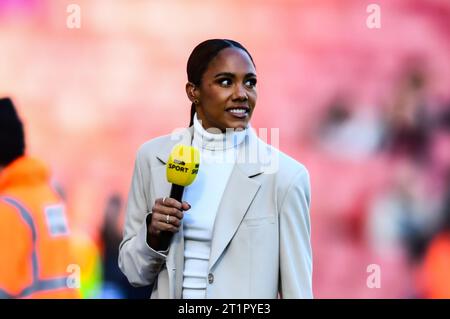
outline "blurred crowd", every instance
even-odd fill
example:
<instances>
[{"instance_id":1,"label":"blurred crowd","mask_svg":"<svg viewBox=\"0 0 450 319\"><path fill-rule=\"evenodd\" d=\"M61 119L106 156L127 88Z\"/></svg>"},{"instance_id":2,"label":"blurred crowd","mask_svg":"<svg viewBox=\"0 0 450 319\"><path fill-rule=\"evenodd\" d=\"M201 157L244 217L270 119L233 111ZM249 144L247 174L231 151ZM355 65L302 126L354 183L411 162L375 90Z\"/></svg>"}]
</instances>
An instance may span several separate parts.
<instances>
[{"instance_id":1,"label":"blurred crowd","mask_svg":"<svg viewBox=\"0 0 450 319\"><path fill-rule=\"evenodd\" d=\"M350 204L338 206L335 217L331 217L329 226L314 243L328 243L316 245L316 258L330 259L327 266L321 264L316 270L317 288L330 294L351 297L418 298L450 298L450 101L432 102L427 89L427 75L418 63L403 70L391 97L375 108L352 105L351 97L340 94L331 100L317 130L315 145L334 163L333 168L341 172L327 172L327 179L339 179L338 185L346 191L331 190L339 193L341 198L347 198ZM366 267L373 264L380 266L381 286L369 290L363 279L371 274L365 273ZM336 276L323 271L323 267L338 267ZM330 253L330 249L338 251L338 255ZM332 281L319 277L323 274ZM356 175L354 169L360 169Z\"/></svg>"}]
</instances>

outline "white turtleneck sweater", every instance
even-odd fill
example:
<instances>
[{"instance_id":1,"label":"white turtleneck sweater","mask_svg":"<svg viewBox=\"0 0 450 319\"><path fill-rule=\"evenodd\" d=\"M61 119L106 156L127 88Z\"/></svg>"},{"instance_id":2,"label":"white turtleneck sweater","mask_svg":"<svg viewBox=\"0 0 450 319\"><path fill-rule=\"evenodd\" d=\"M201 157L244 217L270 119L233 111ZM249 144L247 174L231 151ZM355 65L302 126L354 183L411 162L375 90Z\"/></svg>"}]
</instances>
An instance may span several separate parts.
<instances>
[{"instance_id":1,"label":"white turtleneck sweater","mask_svg":"<svg viewBox=\"0 0 450 319\"><path fill-rule=\"evenodd\" d=\"M192 145L198 148L200 152L200 165L197 177L191 185L185 188L183 199L191 205L191 209L185 212L183 220L184 242L185 240L184 257L183 288L182 298L187 299L200 299L205 298L208 272L208 268L214 223L217 211L223 194L235 162L237 153L237 146L244 140L247 130L223 134L212 134L204 129L195 114L194 119L194 136Z\"/></svg>"}]
</instances>

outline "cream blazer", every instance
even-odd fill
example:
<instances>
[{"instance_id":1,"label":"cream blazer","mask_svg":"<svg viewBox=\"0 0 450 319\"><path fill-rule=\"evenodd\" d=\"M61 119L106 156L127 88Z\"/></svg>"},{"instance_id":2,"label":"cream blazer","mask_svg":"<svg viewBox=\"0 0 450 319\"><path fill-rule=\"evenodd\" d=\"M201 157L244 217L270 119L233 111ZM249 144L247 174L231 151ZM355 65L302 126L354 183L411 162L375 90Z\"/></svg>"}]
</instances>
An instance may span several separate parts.
<instances>
[{"instance_id":1,"label":"cream blazer","mask_svg":"<svg viewBox=\"0 0 450 319\"><path fill-rule=\"evenodd\" d=\"M257 137L252 128L243 143L239 144L239 158L233 169L220 203L214 224L206 292L206 298L263 298L312 298L312 255L310 237L310 185L308 172L304 166L285 154L271 147ZM184 255L184 239L182 227L174 236L167 252L157 252L146 244L147 229L146 220L156 199L169 196L171 187L166 178L166 162L173 146L178 143L191 145L193 126L172 134L156 138L143 144L138 151L127 206L124 236L119 249L119 267L133 286L153 286L151 298L182 298Z\"/></svg>"}]
</instances>

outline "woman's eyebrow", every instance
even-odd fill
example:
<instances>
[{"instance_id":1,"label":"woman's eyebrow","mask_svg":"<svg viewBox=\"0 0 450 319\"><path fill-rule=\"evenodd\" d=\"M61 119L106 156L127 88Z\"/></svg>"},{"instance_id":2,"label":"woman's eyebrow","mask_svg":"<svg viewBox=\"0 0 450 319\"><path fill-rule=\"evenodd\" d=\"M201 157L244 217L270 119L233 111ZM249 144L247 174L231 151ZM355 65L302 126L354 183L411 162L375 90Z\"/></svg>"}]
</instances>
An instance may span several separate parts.
<instances>
[{"instance_id":1,"label":"woman's eyebrow","mask_svg":"<svg viewBox=\"0 0 450 319\"><path fill-rule=\"evenodd\" d=\"M222 72L217 74L213 77L216 78L223 76L232 77L232 78L235 77L235 74L228 72Z\"/></svg>"},{"instance_id":2,"label":"woman's eyebrow","mask_svg":"<svg viewBox=\"0 0 450 319\"><path fill-rule=\"evenodd\" d=\"M234 73L226 72L222 72L217 74L213 77L215 78L223 76L225 76L233 78L235 77L235 74ZM256 77L256 74L252 73L247 73L245 76L245 78L250 77Z\"/></svg>"}]
</instances>

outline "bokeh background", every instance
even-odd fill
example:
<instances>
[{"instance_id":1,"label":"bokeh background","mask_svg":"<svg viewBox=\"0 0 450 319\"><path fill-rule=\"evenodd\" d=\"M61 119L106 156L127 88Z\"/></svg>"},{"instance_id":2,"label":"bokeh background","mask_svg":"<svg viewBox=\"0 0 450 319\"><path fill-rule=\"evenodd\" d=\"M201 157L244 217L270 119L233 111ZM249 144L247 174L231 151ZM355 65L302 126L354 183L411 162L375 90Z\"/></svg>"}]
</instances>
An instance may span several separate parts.
<instances>
[{"instance_id":1,"label":"bokeh background","mask_svg":"<svg viewBox=\"0 0 450 319\"><path fill-rule=\"evenodd\" d=\"M259 98L251 124L256 128L280 128L280 149L306 165L310 172L312 187L312 240L314 256L314 293L316 298L397 298L450 297L449 180L450 154L449 122L450 96L450 2L446 0L248 0L181 1L143 0L0 0L0 95L13 97L26 128L28 153L43 159L52 168L54 183L66 199L74 232L79 234L86 298L136 298L149 296L147 289L128 289L116 267L117 247L121 235L125 205L137 148L145 141L188 124L190 105L184 91L187 58L197 43L209 38L230 38L241 42L252 54L257 66ZM369 4L377 4L381 11L381 28L368 28ZM77 4L81 10L81 28L69 28L67 22L73 11L68 10L70 4ZM373 287L373 269L379 269L380 281Z\"/></svg>"}]
</instances>

